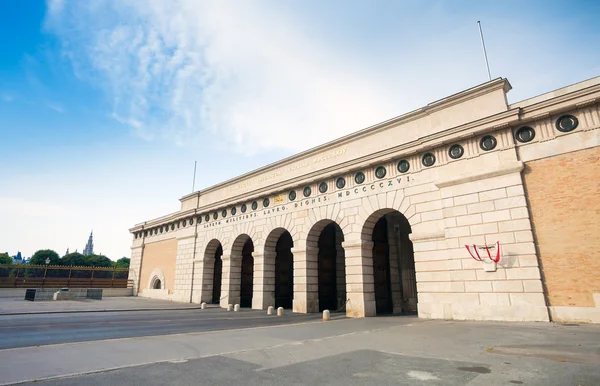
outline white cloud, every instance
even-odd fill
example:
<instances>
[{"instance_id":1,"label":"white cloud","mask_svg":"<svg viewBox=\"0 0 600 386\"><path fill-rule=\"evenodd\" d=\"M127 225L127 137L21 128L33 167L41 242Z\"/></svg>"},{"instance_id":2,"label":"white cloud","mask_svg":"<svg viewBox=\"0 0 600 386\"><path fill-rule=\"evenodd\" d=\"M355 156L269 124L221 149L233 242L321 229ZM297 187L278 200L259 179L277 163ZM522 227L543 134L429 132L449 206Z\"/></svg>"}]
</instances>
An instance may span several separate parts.
<instances>
[{"instance_id":1,"label":"white cloud","mask_svg":"<svg viewBox=\"0 0 600 386\"><path fill-rule=\"evenodd\" d=\"M113 101L112 116L120 122L128 125L145 138L166 137L178 143L188 143L209 136L242 152L278 149L297 151L367 126L389 117L392 106L382 89L370 82L366 71L337 57L335 52L306 37L283 14L275 14L267 8L259 9L248 3L201 2L184 0L156 2L74 2L64 6L52 2L47 25L63 38L68 57L85 58L85 62L74 63L78 72L83 72L88 64L95 70L85 76L101 83L107 90Z\"/></svg>"}]
</instances>

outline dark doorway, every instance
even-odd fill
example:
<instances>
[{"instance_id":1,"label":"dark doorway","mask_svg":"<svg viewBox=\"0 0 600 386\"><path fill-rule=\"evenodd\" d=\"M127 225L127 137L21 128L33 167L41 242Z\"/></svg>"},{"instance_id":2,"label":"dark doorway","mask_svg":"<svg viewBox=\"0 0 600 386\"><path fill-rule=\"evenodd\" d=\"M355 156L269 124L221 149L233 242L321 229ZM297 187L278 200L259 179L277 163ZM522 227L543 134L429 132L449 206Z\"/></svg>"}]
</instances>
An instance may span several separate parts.
<instances>
[{"instance_id":1,"label":"dark doorway","mask_svg":"<svg viewBox=\"0 0 600 386\"><path fill-rule=\"evenodd\" d=\"M221 257L223 253L222 245L219 245L215 253L214 269L213 276L213 285L212 304L219 304L220 302L221 291L222 273L222 261Z\"/></svg>"},{"instance_id":2,"label":"dark doorway","mask_svg":"<svg viewBox=\"0 0 600 386\"><path fill-rule=\"evenodd\" d=\"M248 239L244 245L242 251L241 285L240 306L243 307L252 307L253 285L253 276L254 260L252 254L254 248L252 240Z\"/></svg>"},{"instance_id":3,"label":"dark doorway","mask_svg":"<svg viewBox=\"0 0 600 386\"><path fill-rule=\"evenodd\" d=\"M282 307L286 309L291 309L293 300L293 256L291 249L293 246L293 241L289 232L285 231L280 237L276 245L275 272L275 308Z\"/></svg>"},{"instance_id":4,"label":"dark doorway","mask_svg":"<svg viewBox=\"0 0 600 386\"><path fill-rule=\"evenodd\" d=\"M372 241L373 239L373 260L374 280L376 307L376 314L385 314L393 312L393 305L391 293L390 267L389 260L388 225L386 218L382 217L376 224L373 230Z\"/></svg>"},{"instance_id":5,"label":"dark doorway","mask_svg":"<svg viewBox=\"0 0 600 386\"><path fill-rule=\"evenodd\" d=\"M332 223L324 228L319 238L318 243L319 252L318 253L318 283L319 305L319 311L328 310L332 311L336 310L338 301L337 296L337 289L336 274L337 268L336 264L337 256L336 224Z\"/></svg>"}]
</instances>

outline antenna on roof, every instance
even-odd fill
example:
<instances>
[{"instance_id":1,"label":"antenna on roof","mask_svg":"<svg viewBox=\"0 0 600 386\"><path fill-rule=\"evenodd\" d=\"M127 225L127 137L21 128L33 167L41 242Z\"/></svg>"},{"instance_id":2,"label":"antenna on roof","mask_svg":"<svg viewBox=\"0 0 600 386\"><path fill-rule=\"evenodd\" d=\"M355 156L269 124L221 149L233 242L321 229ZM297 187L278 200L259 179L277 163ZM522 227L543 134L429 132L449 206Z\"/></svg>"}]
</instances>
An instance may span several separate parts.
<instances>
[{"instance_id":1,"label":"antenna on roof","mask_svg":"<svg viewBox=\"0 0 600 386\"><path fill-rule=\"evenodd\" d=\"M195 190L195 183L196 171L196 167L197 161L194 162L194 168L193 181L192 194Z\"/></svg>"},{"instance_id":2,"label":"antenna on roof","mask_svg":"<svg viewBox=\"0 0 600 386\"><path fill-rule=\"evenodd\" d=\"M477 22L479 29L481 39L484 55L485 61L489 79L490 81L492 80L490 71L489 66L486 50L480 21L477 21Z\"/></svg>"}]
</instances>

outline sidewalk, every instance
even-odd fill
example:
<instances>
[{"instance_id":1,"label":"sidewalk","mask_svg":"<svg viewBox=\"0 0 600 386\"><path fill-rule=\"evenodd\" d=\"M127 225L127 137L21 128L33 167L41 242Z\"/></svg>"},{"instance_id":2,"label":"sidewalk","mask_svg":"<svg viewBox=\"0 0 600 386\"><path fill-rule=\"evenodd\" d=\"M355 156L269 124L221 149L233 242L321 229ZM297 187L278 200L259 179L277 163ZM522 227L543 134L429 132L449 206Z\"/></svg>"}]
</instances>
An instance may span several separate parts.
<instances>
[{"instance_id":1,"label":"sidewalk","mask_svg":"<svg viewBox=\"0 0 600 386\"><path fill-rule=\"evenodd\" d=\"M89 300L39 301L26 301L22 299L8 298L0 298L0 315L44 314L51 313L95 312L128 311L161 310L199 309L199 304L180 303L163 300L152 299L137 297L108 297L101 300Z\"/></svg>"}]
</instances>

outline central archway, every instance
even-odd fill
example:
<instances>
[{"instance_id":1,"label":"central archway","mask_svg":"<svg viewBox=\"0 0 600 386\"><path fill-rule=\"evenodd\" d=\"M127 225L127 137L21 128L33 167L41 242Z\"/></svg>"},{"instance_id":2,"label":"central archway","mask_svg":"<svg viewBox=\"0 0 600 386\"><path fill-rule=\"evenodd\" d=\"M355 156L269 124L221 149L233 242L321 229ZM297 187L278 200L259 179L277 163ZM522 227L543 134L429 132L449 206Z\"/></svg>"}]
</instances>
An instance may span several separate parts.
<instances>
[{"instance_id":1,"label":"central archway","mask_svg":"<svg viewBox=\"0 0 600 386\"><path fill-rule=\"evenodd\" d=\"M293 246L293 240L291 235L287 230L281 234L278 240L275 249L276 254L275 259L275 308L282 307L285 309L292 309L293 303L293 256L291 249Z\"/></svg>"},{"instance_id":2,"label":"central archway","mask_svg":"<svg viewBox=\"0 0 600 386\"><path fill-rule=\"evenodd\" d=\"M346 303L345 253L342 243L345 239L342 230L336 222L328 219L324 219L314 224L308 233L307 240L307 287L315 287L316 294L308 297L310 299L318 300L318 305L307 307L310 312L322 311L326 310L333 311L342 310Z\"/></svg>"},{"instance_id":3,"label":"central archway","mask_svg":"<svg viewBox=\"0 0 600 386\"><path fill-rule=\"evenodd\" d=\"M222 268L223 264L222 260L223 250L220 243L216 250L214 256L213 282L213 286L211 304L219 304L221 295L222 275Z\"/></svg>"},{"instance_id":4,"label":"central archway","mask_svg":"<svg viewBox=\"0 0 600 386\"><path fill-rule=\"evenodd\" d=\"M254 263L254 259L252 254L254 250L254 245L251 239L248 239L244 244L242 251L241 283L240 304L241 307L252 307L253 287Z\"/></svg>"},{"instance_id":5,"label":"central archway","mask_svg":"<svg viewBox=\"0 0 600 386\"><path fill-rule=\"evenodd\" d=\"M373 265L373 273L374 293L376 314L403 313L417 313L417 293L413 245L409 237L411 227L406 217L399 212L391 209L381 209L369 216L363 228L362 237L364 241L372 243L371 254Z\"/></svg>"}]
</instances>

